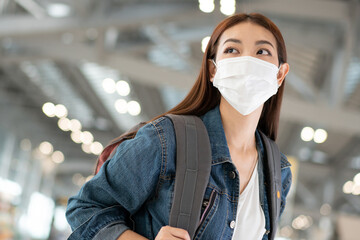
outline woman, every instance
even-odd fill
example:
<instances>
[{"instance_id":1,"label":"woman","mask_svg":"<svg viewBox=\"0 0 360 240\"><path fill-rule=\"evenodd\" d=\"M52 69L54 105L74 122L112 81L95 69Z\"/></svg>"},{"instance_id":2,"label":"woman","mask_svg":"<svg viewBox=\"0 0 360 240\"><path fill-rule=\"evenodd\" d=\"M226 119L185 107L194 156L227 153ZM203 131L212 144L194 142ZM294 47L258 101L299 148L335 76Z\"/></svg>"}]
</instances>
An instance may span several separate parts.
<instances>
[{"instance_id":1,"label":"woman","mask_svg":"<svg viewBox=\"0 0 360 240\"><path fill-rule=\"evenodd\" d=\"M212 158L211 174L205 194L201 220L194 239L268 239L270 224L269 211L266 183L267 170L261 166L265 153L259 131L276 141L285 77L290 69L286 61L286 53L285 44L279 29L267 18L259 14L237 14L222 21L213 32L203 58L201 71L195 84L185 99L168 113L200 116L208 132L211 146ZM67 213L68 220L74 231L69 239L191 239L185 230L167 226L169 219L175 175L175 162L176 148L173 125L169 119L161 115L140 129L134 138L121 143L111 161L106 162L97 175L83 186L78 195L70 198ZM280 215L283 211L291 183L291 172L286 157L281 155L281 178L282 186Z\"/></svg>"}]
</instances>

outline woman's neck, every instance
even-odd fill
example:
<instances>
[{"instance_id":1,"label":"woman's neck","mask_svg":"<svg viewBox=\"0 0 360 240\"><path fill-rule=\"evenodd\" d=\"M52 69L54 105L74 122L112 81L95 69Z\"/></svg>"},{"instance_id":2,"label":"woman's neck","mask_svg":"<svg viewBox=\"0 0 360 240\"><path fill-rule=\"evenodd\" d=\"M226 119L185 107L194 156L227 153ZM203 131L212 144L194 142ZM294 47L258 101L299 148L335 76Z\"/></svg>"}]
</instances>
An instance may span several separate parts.
<instances>
[{"instance_id":1,"label":"woman's neck","mask_svg":"<svg viewBox=\"0 0 360 240\"><path fill-rule=\"evenodd\" d=\"M262 106L260 107L250 114L245 116L241 114L235 109L225 100L222 97L220 104L220 109L221 117L226 138L229 148L245 153L249 151L253 151L256 148L255 133L259 120L262 110Z\"/></svg>"}]
</instances>

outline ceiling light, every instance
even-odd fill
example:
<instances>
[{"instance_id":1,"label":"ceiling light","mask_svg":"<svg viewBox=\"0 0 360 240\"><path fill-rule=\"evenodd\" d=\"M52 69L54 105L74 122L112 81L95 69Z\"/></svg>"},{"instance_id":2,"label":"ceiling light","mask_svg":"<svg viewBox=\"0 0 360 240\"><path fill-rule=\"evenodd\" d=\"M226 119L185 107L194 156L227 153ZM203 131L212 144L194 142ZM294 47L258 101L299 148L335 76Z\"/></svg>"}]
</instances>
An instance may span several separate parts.
<instances>
[{"instance_id":1,"label":"ceiling light","mask_svg":"<svg viewBox=\"0 0 360 240\"><path fill-rule=\"evenodd\" d=\"M81 142L85 144L91 144L93 142L94 138L92 134L88 131L84 131L83 133L82 131L81 138Z\"/></svg>"},{"instance_id":2,"label":"ceiling light","mask_svg":"<svg viewBox=\"0 0 360 240\"><path fill-rule=\"evenodd\" d=\"M294 232L292 227L290 226L285 226L281 228L279 234L280 232L280 236L284 237L282 238L275 238L278 240L285 240L290 239L290 238L293 233Z\"/></svg>"},{"instance_id":3,"label":"ceiling light","mask_svg":"<svg viewBox=\"0 0 360 240\"><path fill-rule=\"evenodd\" d=\"M70 14L71 10L70 6L62 3L52 3L54 4L49 4L49 6L47 8L47 13L52 17L59 18L68 16Z\"/></svg>"},{"instance_id":4,"label":"ceiling light","mask_svg":"<svg viewBox=\"0 0 360 240\"><path fill-rule=\"evenodd\" d=\"M118 99L117 101L116 99L115 106L116 111L122 114L126 113L128 108L128 105L126 100L122 99Z\"/></svg>"},{"instance_id":5,"label":"ceiling light","mask_svg":"<svg viewBox=\"0 0 360 240\"><path fill-rule=\"evenodd\" d=\"M55 115L55 105L52 103L49 102L45 103L42 107L42 111L45 112L43 113L49 117L54 117Z\"/></svg>"},{"instance_id":6,"label":"ceiling light","mask_svg":"<svg viewBox=\"0 0 360 240\"><path fill-rule=\"evenodd\" d=\"M55 151L51 156L52 161L55 163L59 164L63 162L64 160L64 154L60 151Z\"/></svg>"},{"instance_id":7,"label":"ceiling light","mask_svg":"<svg viewBox=\"0 0 360 240\"><path fill-rule=\"evenodd\" d=\"M199 0L199 8L202 12L209 13L213 12L215 8L214 1L215 0Z\"/></svg>"},{"instance_id":8,"label":"ceiling light","mask_svg":"<svg viewBox=\"0 0 360 240\"><path fill-rule=\"evenodd\" d=\"M201 46L202 52L205 52L207 46L210 39L210 36L207 36L203 38L201 42Z\"/></svg>"},{"instance_id":9,"label":"ceiling light","mask_svg":"<svg viewBox=\"0 0 360 240\"><path fill-rule=\"evenodd\" d=\"M101 143L99 142L93 142L90 147L91 151L94 155L98 155L103 151L103 147Z\"/></svg>"},{"instance_id":10,"label":"ceiling light","mask_svg":"<svg viewBox=\"0 0 360 240\"><path fill-rule=\"evenodd\" d=\"M299 215L301 216L299 216L293 220L292 225L293 228L298 229L304 230L308 228L312 225L313 221L311 217L309 216Z\"/></svg>"},{"instance_id":11,"label":"ceiling light","mask_svg":"<svg viewBox=\"0 0 360 240\"><path fill-rule=\"evenodd\" d=\"M317 129L314 134L314 140L315 142L320 144L321 143L325 142L327 138L328 134L327 133L324 129Z\"/></svg>"},{"instance_id":12,"label":"ceiling light","mask_svg":"<svg viewBox=\"0 0 360 240\"><path fill-rule=\"evenodd\" d=\"M91 144L84 144L84 142L81 146L82 149L85 153L90 154L91 152L91 147L90 149Z\"/></svg>"},{"instance_id":13,"label":"ceiling light","mask_svg":"<svg viewBox=\"0 0 360 240\"><path fill-rule=\"evenodd\" d=\"M127 105L127 109L129 114L133 116L135 116L139 115L141 111L141 107L139 103L136 101L130 101Z\"/></svg>"},{"instance_id":14,"label":"ceiling light","mask_svg":"<svg viewBox=\"0 0 360 240\"><path fill-rule=\"evenodd\" d=\"M310 127L304 127L301 132L301 138L302 140L307 142L312 140L314 136L314 129Z\"/></svg>"},{"instance_id":15,"label":"ceiling light","mask_svg":"<svg viewBox=\"0 0 360 240\"><path fill-rule=\"evenodd\" d=\"M79 173L77 173L73 175L72 180L72 181L75 185L80 186L84 184L85 180L85 178Z\"/></svg>"},{"instance_id":16,"label":"ceiling light","mask_svg":"<svg viewBox=\"0 0 360 240\"><path fill-rule=\"evenodd\" d=\"M358 185L360 185L360 173L359 173L355 175L354 179L353 179L355 184Z\"/></svg>"},{"instance_id":17,"label":"ceiling light","mask_svg":"<svg viewBox=\"0 0 360 240\"><path fill-rule=\"evenodd\" d=\"M76 143L81 143L82 133L81 131L75 131L71 133L71 139Z\"/></svg>"},{"instance_id":18,"label":"ceiling light","mask_svg":"<svg viewBox=\"0 0 360 240\"><path fill-rule=\"evenodd\" d=\"M57 104L55 107L55 115L59 118L66 117L68 113L68 112L67 108L63 105L61 104Z\"/></svg>"},{"instance_id":19,"label":"ceiling light","mask_svg":"<svg viewBox=\"0 0 360 240\"><path fill-rule=\"evenodd\" d=\"M127 96L130 92L130 88L129 84L125 81L121 80L116 83L116 91L117 91L119 95L123 96Z\"/></svg>"},{"instance_id":20,"label":"ceiling light","mask_svg":"<svg viewBox=\"0 0 360 240\"><path fill-rule=\"evenodd\" d=\"M42 142L39 146L39 149L42 154L48 155L52 153L53 151L53 147L51 143L44 141L46 142Z\"/></svg>"},{"instance_id":21,"label":"ceiling light","mask_svg":"<svg viewBox=\"0 0 360 240\"><path fill-rule=\"evenodd\" d=\"M65 131L69 131L71 127L71 121L67 118L60 118L58 121L58 126L61 130Z\"/></svg>"},{"instance_id":22,"label":"ceiling light","mask_svg":"<svg viewBox=\"0 0 360 240\"><path fill-rule=\"evenodd\" d=\"M330 204L325 203L325 204L322 205L320 209L320 214L325 216L330 215L330 214L332 210L332 208Z\"/></svg>"},{"instance_id":23,"label":"ceiling light","mask_svg":"<svg viewBox=\"0 0 360 240\"><path fill-rule=\"evenodd\" d=\"M236 1L234 0L220 0L220 10L223 14L228 16L234 14L236 9Z\"/></svg>"},{"instance_id":24,"label":"ceiling light","mask_svg":"<svg viewBox=\"0 0 360 240\"><path fill-rule=\"evenodd\" d=\"M70 126L70 130L74 132L79 131L81 130L82 126L79 120L75 119L71 119L73 120L70 120L71 124Z\"/></svg>"},{"instance_id":25,"label":"ceiling light","mask_svg":"<svg viewBox=\"0 0 360 240\"><path fill-rule=\"evenodd\" d=\"M343 186L343 192L346 194L348 194L352 193L354 185L354 182L351 181L347 181Z\"/></svg>"},{"instance_id":26,"label":"ceiling light","mask_svg":"<svg viewBox=\"0 0 360 240\"><path fill-rule=\"evenodd\" d=\"M352 190L352 194L355 195L360 195L360 185L354 185Z\"/></svg>"},{"instance_id":27,"label":"ceiling light","mask_svg":"<svg viewBox=\"0 0 360 240\"><path fill-rule=\"evenodd\" d=\"M102 84L104 91L110 94L114 93L116 89L116 85L114 80L110 78L105 78L102 83Z\"/></svg>"}]
</instances>

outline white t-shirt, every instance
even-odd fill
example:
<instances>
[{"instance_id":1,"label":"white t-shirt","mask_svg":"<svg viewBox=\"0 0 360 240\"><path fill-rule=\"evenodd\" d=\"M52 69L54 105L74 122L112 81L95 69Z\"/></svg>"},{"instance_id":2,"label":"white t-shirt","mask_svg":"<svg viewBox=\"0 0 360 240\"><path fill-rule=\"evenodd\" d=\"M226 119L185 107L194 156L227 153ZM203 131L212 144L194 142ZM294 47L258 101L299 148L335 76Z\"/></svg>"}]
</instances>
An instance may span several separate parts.
<instances>
[{"instance_id":1,"label":"white t-shirt","mask_svg":"<svg viewBox=\"0 0 360 240\"><path fill-rule=\"evenodd\" d=\"M261 240L263 236L266 231L265 226L265 218L264 213L260 204L259 193L259 181L258 177L257 164L256 164L250 180L247 186L240 195L239 199L236 219L234 233L231 240L242 240L246 239L257 240Z\"/></svg>"}]
</instances>

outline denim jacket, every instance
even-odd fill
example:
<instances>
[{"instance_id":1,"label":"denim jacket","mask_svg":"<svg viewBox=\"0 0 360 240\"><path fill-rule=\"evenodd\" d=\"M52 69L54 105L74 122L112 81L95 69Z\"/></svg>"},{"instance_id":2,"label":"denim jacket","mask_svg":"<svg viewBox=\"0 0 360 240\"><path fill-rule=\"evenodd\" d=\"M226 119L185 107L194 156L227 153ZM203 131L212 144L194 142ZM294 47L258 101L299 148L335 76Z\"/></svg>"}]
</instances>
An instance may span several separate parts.
<instances>
[{"instance_id":1,"label":"denim jacket","mask_svg":"<svg viewBox=\"0 0 360 240\"><path fill-rule=\"evenodd\" d=\"M149 239L154 239L162 226L168 225L174 190L176 146L175 134L171 120L166 117L161 117L141 128L134 139L124 141L116 150L115 154L110 160L105 162L98 174L85 184L76 196L69 199L66 215L73 232L69 238L77 240L97 239L108 240L117 239L124 231L130 229ZM237 206L240 190L239 174L231 160L222 124L219 108L218 106L201 117L207 129L211 145L212 159L212 164L209 182L205 193L201 215L201 219L194 239L216 240L221 239L232 239L233 230L231 222L236 220ZM266 232L262 239L267 240L270 227L269 209L267 199L266 182L263 164L264 148L258 131L256 131L256 139L259 156L258 170L260 187L259 194L266 221ZM281 174L282 186L280 215L283 212L291 183L291 177L290 164L282 153L281 164Z\"/></svg>"}]
</instances>

